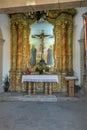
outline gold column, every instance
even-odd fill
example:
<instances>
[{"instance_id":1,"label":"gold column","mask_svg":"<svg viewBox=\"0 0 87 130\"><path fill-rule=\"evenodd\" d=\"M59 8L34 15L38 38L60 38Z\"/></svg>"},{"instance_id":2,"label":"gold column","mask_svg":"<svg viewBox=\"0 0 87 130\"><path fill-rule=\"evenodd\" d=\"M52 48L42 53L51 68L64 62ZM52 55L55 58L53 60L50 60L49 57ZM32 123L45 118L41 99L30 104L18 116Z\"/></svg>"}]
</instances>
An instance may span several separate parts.
<instances>
[{"instance_id":1,"label":"gold column","mask_svg":"<svg viewBox=\"0 0 87 130\"><path fill-rule=\"evenodd\" d=\"M59 72L61 69L61 24L59 20L59 19L56 20L55 29L55 54L54 52L55 60L55 65Z\"/></svg>"},{"instance_id":2,"label":"gold column","mask_svg":"<svg viewBox=\"0 0 87 130\"><path fill-rule=\"evenodd\" d=\"M12 40L13 42L13 46L12 51L13 49L13 55L12 66L13 70L16 70L17 58L16 56L17 52L17 35L16 26L13 25L13 34L14 36Z\"/></svg>"},{"instance_id":3,"label":"gold column","mask_svg":"<svg viewBox=\"0 0 87 130\"><path fill-rule=\"evenodd\" d=\"M16 59L17 49L17 32L15 23L14 23L11 28L12 30L12 36L11 49L11 68L12 70L16 70L16 65L17 61L16 63L17 57Z\"/></svg>"},{"instance_id":4,"label":"gold column","mask_svg":"<svg viewBox=\"0 0 87 130\"><path fill-rule=\"evenodd\" d=\"M64 18L62 19L61 28L62 32L61 39L62 37L61 50L61 63L62 69L61 67L62 71L61 82L61 90L62 92L66 92L66 86L64 77L66 76L66 63L67 59L66 59L67 45L67 20L63 15Z\"/></svg>"},{"instance_id":5,"label":"gold column","mask_svg":"<svg viewBox=\"0 0 87 130\"><path fill-rule=\"evenodd\" d=\"M15 91L16 89L16 65L17 61L16 63L17 59L16 55L17 53L17 32L15 23L12 23L11 28L11 42L10 46L11 50L10 57L11 55L11 64L10 77L10 89L9 87L10 91Z\"/></svg>"},{"instance_id":6,"label":"gold column","mask_svg":"<svg viewBox=\"0 0 87 130\"><path fill-rule=\"evenodd\" d=\"M66 70L66 43L67 35L66 28L66 24L64 20L63 22L61 30L62 28L62 37L61 50L62 48L61 57L61 61L62 59L61 63L62 61L62 71L65 72Z\"/></svg>"},{"instance_id":7,"label":"gold column","mask_svg":"<svg viewBox=\"0 0 87 130\"><path fill-rule=\"evenodd\" d=\"M24 68L21 70L25 72L26 69L29 65L29 52L30 48L29 43L29 24L28 20L24 20L23 23L23 43L22 48L23 46L22 50L22 54L23 66L22 67ZM24 83L22 83L22 91L26 91L26 84Z\"/></svg>"},{"instance_id":8,"label":"gold column","mask_svg":"<svg viewBox=\"0 0 87 130\"><path fill-rule=\"evenodd\" d=\"M24 72L26 68L27 68L29 64L29 25L27 20L23 22L23 66Z\"/></svg>"},{"instance_id":9,"label":"gold column","mask_svg":"<svg viewBox=\"0 0 87 130\"><path fill-rule=\"evenodd\" d=\"M18 70L22 69L22 40L23 26L20 24L18 24L18 36L17 49L17 68Z\"/></svg>"},{"instance_id":10,"label":"gold column","mask_svg":"<svg viewBox=\"0 0 87 130\"><path fill-rule=\"evenodd\" d=\"M73 49L73 45L72 47L73 39L73 24L71 20L69 23L69 24L67 36L68 36L67 41L67 65L68 69L67 67L68 73L68 75L73 75L73 55L72 57Z\"/></svg>"},{"instance_id":11,"label":"gold column","mask_svg":"<svg viewBox=\"0 0 87 130\"><path fill-rule=\"evenodd\" d=\"M17 64L16 77L16 90L20 92L21 90L21 79L22 67L23 69L22 64L23 66L22 59L22 42L23 34L22 36L23 32L23 26L19 21L18 28L18 33L17 31L18 36L17 49Z\"/></svg>"}]
</instances>

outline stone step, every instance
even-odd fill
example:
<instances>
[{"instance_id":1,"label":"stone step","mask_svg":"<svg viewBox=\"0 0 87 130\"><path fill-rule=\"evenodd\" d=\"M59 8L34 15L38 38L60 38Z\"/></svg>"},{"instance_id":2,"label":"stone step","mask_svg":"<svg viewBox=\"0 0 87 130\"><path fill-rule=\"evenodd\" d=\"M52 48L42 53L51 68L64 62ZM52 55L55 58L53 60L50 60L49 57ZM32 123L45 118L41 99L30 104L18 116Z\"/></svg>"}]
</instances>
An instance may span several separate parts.
<instances>
[{"instance_id":1,"label":"stone step","mask_svg":"<svg viewBox=\"0 0 87 130\"><path fill-rule=\"evenodd\" d=\"M33 95L18 95L4 94L6 95L1 95L0 97L0 101L28 101L35 102L33 101L38 102L52 102L65 101L77 101L80 99L77 97L67 97L63 96L62 98L62 96L48 95L37 95L39 94L35 95L37 94Z\"/></svg>"},{"instance_id":2,"label":"stone step","mask_svg":"<svg viewBox=\"0 0 87 130\"><path fill-rule=\"evenodd\" d=\"M16 99L20 101L35 101L48 102L57 102L57 97L54 95L27 95L23 96L17 96L13 98Z\"/></svg>"}]
</instances>

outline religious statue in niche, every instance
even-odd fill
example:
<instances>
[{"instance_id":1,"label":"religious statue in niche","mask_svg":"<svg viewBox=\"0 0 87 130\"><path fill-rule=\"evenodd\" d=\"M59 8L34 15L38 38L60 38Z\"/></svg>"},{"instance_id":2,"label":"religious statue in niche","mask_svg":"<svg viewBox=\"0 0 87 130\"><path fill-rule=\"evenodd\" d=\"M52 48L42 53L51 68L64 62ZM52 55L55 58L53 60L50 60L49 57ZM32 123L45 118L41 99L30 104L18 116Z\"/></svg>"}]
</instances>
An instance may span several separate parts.
<instances>
[{"instance_id":1,"label":"religious statue in niche","mask_svg":"<svg viewBox=\"0 0 87 130\"><path fill-rule=\"evenodd\" d=\"M42 29L41 34L38 34L32 35L32 38L39 38L41 41L41 45L40 43L41 47L41 59L44 59L45 61L44 56L44 47L45 49L44 43L45 45L44 40L46 38L53 38L53 36L52 35L48 35L44 34L44 29L43 31ZM52 55L52 54L51 53L51 55ZM49 56L49 58L50 58L50 57ZM52 64L52 63L51 62L51 64Z\"/></svg>"},{"instance_id":2,"label":"religious statue in niche","mask_svg":"<svg viewBox=\"0 0 87 130\"><path fill-rule=\"evenodd\" d=\"M53 54L53 49L51 44L47 51L47 65L53 65L54 61Z\"/></svg>"},{"instance_id":3,"label":"religious statue in niche","mask_svg":"<svg viewBox=\"0 0 87 130\"><path fill-rule=\"evenodd\" d=\"M32 47L30 51L31 52L30 55L30 64L34 66L35 64L36 66L36 51L37 51L34 44L33 46L32 44Z\"/></svg>"}]
</instances>

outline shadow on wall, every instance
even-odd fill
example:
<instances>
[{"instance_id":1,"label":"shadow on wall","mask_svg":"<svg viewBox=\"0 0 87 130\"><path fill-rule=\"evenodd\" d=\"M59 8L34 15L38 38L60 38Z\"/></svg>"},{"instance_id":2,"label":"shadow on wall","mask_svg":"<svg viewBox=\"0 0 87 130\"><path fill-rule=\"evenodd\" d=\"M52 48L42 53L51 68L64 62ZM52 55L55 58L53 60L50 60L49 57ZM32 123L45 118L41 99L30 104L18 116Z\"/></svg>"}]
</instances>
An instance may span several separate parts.
<instances>
[{"instance_id":1,"label":"shadow on wall","mask_svg":"<svg viewBox=\"0 0 87 130\"><path fill-rule=\"evenodd\" d=\"M78 85L75 85L74 88L75 93L78 93L81 89L82 88Z\"/></svg>"}]
</instances>

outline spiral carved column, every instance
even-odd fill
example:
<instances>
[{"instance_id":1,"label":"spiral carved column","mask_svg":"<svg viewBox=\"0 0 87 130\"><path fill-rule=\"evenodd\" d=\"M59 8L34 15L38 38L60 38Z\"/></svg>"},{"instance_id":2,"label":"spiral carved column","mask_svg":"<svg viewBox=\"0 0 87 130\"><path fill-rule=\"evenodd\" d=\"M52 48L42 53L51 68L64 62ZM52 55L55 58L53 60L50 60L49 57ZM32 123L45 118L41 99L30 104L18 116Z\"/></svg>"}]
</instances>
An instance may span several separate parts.
<instances>
[{"instance_id":1,"label":"spiral carved column","mask_svg":"<svg viewBox=\"0 0 87 130\"><path fill-rule=\"evenodd\" d=\"M60 24L61 24L57 18L55 26L55 62L56 60L55 65L59 72L60 70L61 72L61 66L62 68L61 63L61 28Z\"/></svg>"},{"instance_id":2,"label":"spiral carved column","mask_svg":"<svg viewBox=\"0 0 87 130\"><path fill-rule=\"evenodd\" d=\"M17 64L16 77L16 89L17 91L21 91L21 77L22 67L23 69L22 64L23 66L22 59L22 42L23 34L22 36L23 30L23 26L20 22L18 25L18 29L17 33L18 35L17 48Z\"/></svg>"},{"instance_id":3,"label":"spiral carved column","mask_svg":"<svg viewBox=\"0 0 87 130\"><path fill-rule=\"evenodd\" d=\"M71 48L73 48L72 44L73 40L72 38L73 32L73 24L71 20L69 23L69 24L67 36L68 36L67 41L67 71L68 75L73 75L73 59L72 61L73 57L73 55L72 57L73 53L73 49Z\"/></svg>"},{"instance_id":4,"label":"spiral carved column","mask_svg":"<svg viewBox=\"0 0 87 130\"><path fill-rule=\"evenodd\" d=\"M23 46L22 50L22 54L23 66L22 65L23 69L22 69L24 73L26 70L27 67L28 69L29 63L29 55L30 57L29 52L30 48L29 43L29 25L28 20L24 20L23 23L23 41L22 48ZM26 89L26 83L22 83L22 91L25 91Z\"/></svg>"},{"instance_id":5,"label":"spiral carved column","mask_svg":"<svg viewBox=\"0 0 87 130\"><path fill-rule=\"evenodd\" d=\"M27 67L28 67L29 61L29 26L28 21L24 21L23 24L23 51L22 49L23 53L22 51L23 57L23 66L24 72Z\"/></svg>"},{"instance_id":6,"label":"spiral carved column","mask_svg":"<svg viewBox=\"0 0 87 130\"><path fill-rule=\"evenodd\" d=\"M60 82L58 85L57 83L57 88L60 93L61 89L61 85L62 81L61 83L62 78L61 72L62 68L61 61L61 49L62 51L61 47L62 39L61 38L62 34L61 29L61 23L59 19L59 18L56 19L55 28L55 48L54 52L56 53L54 53L55 59L55 66L58 71L58 77Z\"/></svg>"},{"instance_id":7,"label":"spiral carved column","mask_svg":"<svg viewBox=\"0 0 87 130\"><path fill-rule=\"evenodd\" d=\"M62 41L61 46L62 50L61 55L62 69L63 72L67 71L66 70L66 43L67 35L66 28L66 24L64 22L62 25Z\"/></svg>"},{"instance_id":8,"label":"spiral carved column","mask_svg":"<svg viewBox=\"0 0 87 130\"><path fill-rule=\"evenodd\" d=\"M11 47L10 45L11 49L11 64L10 77L10 89L9 87L10 91L15 91L16 89L16 70L17 58L17 54L16 56L17 52L17 31L16 24L14 23L12 23L11 28Z\"/></svg>"}]
</instances>

